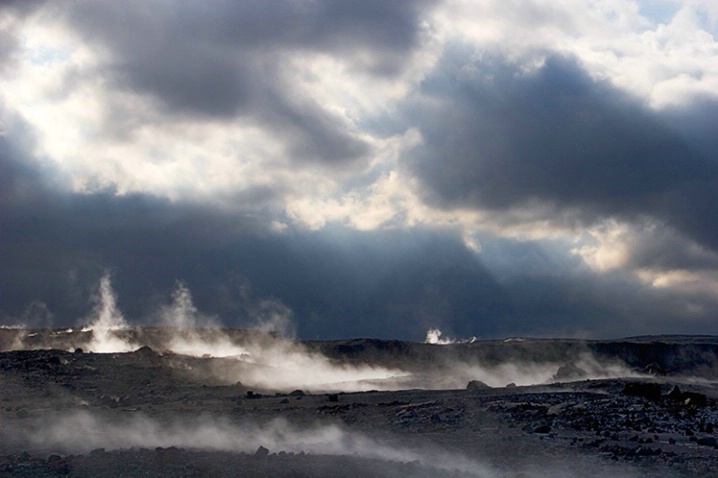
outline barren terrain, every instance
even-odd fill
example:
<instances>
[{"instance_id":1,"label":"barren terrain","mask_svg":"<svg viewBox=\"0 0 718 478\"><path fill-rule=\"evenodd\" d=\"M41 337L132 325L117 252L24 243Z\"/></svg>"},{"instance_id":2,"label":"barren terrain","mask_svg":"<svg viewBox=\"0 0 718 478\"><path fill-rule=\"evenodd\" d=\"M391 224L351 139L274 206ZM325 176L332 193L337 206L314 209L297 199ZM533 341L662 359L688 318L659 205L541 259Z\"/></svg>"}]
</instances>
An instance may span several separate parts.
<instances>
[{"instance_id":1,"label":"barren terrain","mask_svg":"<svg viewBox=\"0 0 718 478\"><path fill-rule=\"evenodd\" d=\"M612 341L532 340L478 341L443 345L361 339L340 341L296 342L253 331L202 329L182 331L162 328L87 330L44 330L0 329L0 476L242 476L331 477L368 476L547 477L551 476L690 477L718 476L718 389L718 339L711 337L649 337Z\"/></svg>"}]
</instances>

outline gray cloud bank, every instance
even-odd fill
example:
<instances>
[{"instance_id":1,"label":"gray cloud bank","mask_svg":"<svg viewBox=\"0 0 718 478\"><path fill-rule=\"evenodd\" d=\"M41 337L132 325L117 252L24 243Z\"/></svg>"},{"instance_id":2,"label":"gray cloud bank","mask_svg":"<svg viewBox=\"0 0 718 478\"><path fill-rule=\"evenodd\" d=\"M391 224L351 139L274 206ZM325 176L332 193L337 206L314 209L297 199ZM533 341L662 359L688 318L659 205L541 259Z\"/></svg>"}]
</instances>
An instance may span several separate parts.
<instances>
[{"instance_id":1,"label":"gray cloud bank","mask_svg":"<svg viewBox=\"0 0 718 478\"><path fill-rule=\"evenodd\" d=\"M508 209L535 200L557 205L560 211L579 210L573 218L589 224L602 216L622 216L630 218L645 214L660 218L712 248L718 246L718 224L706 209L715 203L718 181L718 163L715 156L715 136L709 133L718 121L718 101L708 99L700 106L658 113L604 81L592 79L574 59L551 53L536 71L524 72L504 58L492 57L479 61L467 61L467 52L459 48L447 53L436 74L423 83L422 94L438 100L426 108L411 106L426 141L411 153L407 163L422 179L428 200L448 208L457 205L496 209Z\"/></svg>"},{"instance_id":2,"label":"gray cloud bank","mask_svg":"<svg viewBox=\"0 0 718 478\"><path fill-rule=\"evenodd\" d=\"M287 54L295 51L344 57L379 75L391 75L397 71L418 41L418 16L426 2L334 1L314 2L205 2L186 1L175 2L168 11L166 4L141 2L84 2L69 12L68 19L88 42L101 45L106 51L106 61L99 66L100 73L120 89L143 93L159 101L167 114L214 117L246 117L282 132L282 138L290 143L289 157L299 160L316 160L329 163L355 160L366 156L368 145L350 131L340 118L296 90L292 77L297 74L288 60Z\"/></svg>"},{"instance_id":3,"label":"gray cloud bank","mask_svg":"<svg viewBox=\"0 0 718 478\"><path fill-rule=\"evenodd\" d=\"M44 188L36 170L7 158L9 147L3 142L2 206L0 212L2 279L0 286L4 322L23 321L31 325L71 326L88 317L99 279L106 269L111 270L120 308L130 322L141 323L162 304L166 304L178 278L190 286L198 310L231 326L248 326L246 286L255 297L277 299L291 309L302 337L374 336L419 339L428 327L436 324L459 335L499 336L516 334L571 335L582 329L592 334L611 335L613 331L646 332L644 318L652 329L671 332L671 317L680 304L679 298L641 287L619 272L602 277L564 260L562 254L536 244L486 243L488 250L495 248L494 260L517 261L524 270L510 272L511 264L502 266L506 274L498 278L450 231L423 230L359 232L338 228L273 235L262 229L255 218L227 215L192 204L178 204L143 195L115 196L111 191L77 195ZM700 322L694 332L708 331Z\"/></svg>"},{"instance_id":4,"label":"gray cloud bank","mask_svg":"<svg viewBox=\"0 0 718 478\"><path fill-rule=\"evenodd\" d=\"M444 45L437 63L395 108L363 121L374 129L366 131L297 86L299 72L289 59L293 53L341 58L347 71L382 80L398 78L423 45L424 20L435 5L421 2L213 2L180 1L167 11L166 4L141 2L79 2L44 6L98 54L92 69L64 76L67 89L89 77L107 82L117 93L130 92L151 103L157 121L188 118L198 122L245 120L273 134L285 147L281 159L299 168L326 167L326 178L339 181L350 171L366 173L375 147L366 135L416 130L421 141L398 154L399 171L415 182L422 205L441 211L465 211L493 214L499 223L518 211L540 211L532 219L578 232L611 219L630 225L627 256L618 268L592 270L575 254L576 244L544 237L517 238L478 230L481 252L470 251L457 227L430 224L359 231L337 223L313 231L293 223L282 206L288 191L258 183L235 196L235 211L191 199L171 201L150 192L119 195L112 186L72 193L65 170L35 151L37 137L29 124L5 110L0 157L0 321L60 326L76 324L89 314L99 278L110 269L121 309L131 322L140 322L167 300L177 279L188 283L198 309L231 327L247 323L247 288L254 297L271 298L291 308L301 337L375 336L421 339L428 327L437 326L454 336L551 335L617 336L638 333L711 333L718 302L713 293L654 287L636 277L640 271L718 275L718 184L717 141L718 103L713 96L658 110L594 74L570 54L545 51L543 64L529 70L508 55L456 43ZM0 59L7 73L19 46L15 25L0 36ZM102 132L131 140L132 121L119 110ZM19 24L39 6L18 2L4 7ZM281 234L266 227L274 220L287 226Z\"/></svg>"}]
</instances>

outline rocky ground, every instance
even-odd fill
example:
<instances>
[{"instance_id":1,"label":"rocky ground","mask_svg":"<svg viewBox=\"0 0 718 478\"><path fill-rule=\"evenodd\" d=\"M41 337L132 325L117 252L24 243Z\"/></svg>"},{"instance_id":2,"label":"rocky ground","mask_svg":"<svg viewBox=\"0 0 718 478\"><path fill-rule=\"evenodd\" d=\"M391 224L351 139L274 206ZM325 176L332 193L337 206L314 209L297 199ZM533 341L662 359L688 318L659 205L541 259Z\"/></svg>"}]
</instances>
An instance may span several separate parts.
<instances>
[{"instance_id":1,"label":"rocky ground","mask_svg":"<svg viewBox=\"0 0 718 478\"><path fill-rule=\"evenodd\" d=\"M701 341L704 376L673 374L667 361L648 363L650 373L628 378L562 380L581 372L567 362L557 368L552 384L490 387L478 379L459 389L344 392L301 389L283 390L242 385L241 375L248 363L236 364L237 358L194 357L145 347L126 353L91 353L85 350L8 350L11 338L0 338L8 347L0 353L0 476L161 476L400 477L413 476L501 477L606 476L631 477L718 477L718 391L712 380L711 359ZM340 355L337 344L322 344L337 362L370 360L361 354ZM230 369L239 379L233 383L215 371ZM378 361L379 344L371 343L372 360ZM435 360L445 374L447 362ZM387 346L395 353L398 344Z\"/></svg>"}]
</instances>

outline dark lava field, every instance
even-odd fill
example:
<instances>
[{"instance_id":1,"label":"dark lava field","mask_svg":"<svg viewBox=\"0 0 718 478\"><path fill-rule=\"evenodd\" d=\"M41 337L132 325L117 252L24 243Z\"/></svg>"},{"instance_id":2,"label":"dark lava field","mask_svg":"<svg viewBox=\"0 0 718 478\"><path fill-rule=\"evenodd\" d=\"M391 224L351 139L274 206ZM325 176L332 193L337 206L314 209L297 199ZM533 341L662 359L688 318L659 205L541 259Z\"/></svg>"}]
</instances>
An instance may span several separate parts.
<instances>
[{"instance_id":1,"label":"dark lava field","mask_svg":"<svg viewBox=\"0 0 718 478\"><path fill-rule=\"evenodd\" d=\"M128 328L126 329L0 329L0 476L15 477L440 477L532 478L537 477L718 477L718 337L642 337L608 341L517 339L441 344L359 339L335 341L292 341L257 331L208 329Z\"/></svg>"}]
</instances>

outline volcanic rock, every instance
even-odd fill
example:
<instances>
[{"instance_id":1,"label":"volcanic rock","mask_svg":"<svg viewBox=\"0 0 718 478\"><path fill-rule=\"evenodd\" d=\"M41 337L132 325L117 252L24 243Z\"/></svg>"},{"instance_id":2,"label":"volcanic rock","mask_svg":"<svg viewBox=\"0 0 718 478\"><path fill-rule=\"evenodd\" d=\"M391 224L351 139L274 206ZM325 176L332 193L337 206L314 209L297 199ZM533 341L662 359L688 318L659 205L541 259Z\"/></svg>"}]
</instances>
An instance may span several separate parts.
<instances>
[{"instance_id":1,"label":"volcanic rock","mask_svg":"<svg viewBox=\"0 0 718 478\"><path fill-rule=\"evenodd\" d=\"M703 446L716 447L718 444L718 440L714 437L704 437L697 440L697 444Z\"/></svg>"},{"instance_id":2,"label":"volcanic rock","mask_svg":"<svg viewBox=\"0 0 718 478\"><path fill-rule=\"evenodd\" d=\"M667 397L671 399L680 401L683 400L683 394L679 387L675 384L669 391L666 396Z\"/></svg>"},{"instance_id":3,"label":"volcanic rock","mask_svg":"<svg viewBox=\"0 0 718 478\"><path fill-rule=\"evenodd\" d=\"M661 396L661 388L660 384L656 383L630 382L632 383L626 383L622 391L623 394L631 396L635 396L645 398L651 400L658 400Z\"/></svg>"},{"instance_id":4,"label":"volcanic rock","mask_svg":"<svg viewBox=\"0 0 718 478\"><path fill-rule=\"evenodd\" d=\"M467 385L467 390L482 390L491 389L492 387L481 381L477 380L471 380Z\"/></svg>"},{"instance_id":5,"label":"volcanic rock","mask_svg":"<svg viewBox=\"0 0 718 478\"><path fill-rule=\"evenodd\" d=\"M544 425L540 425L533 429L534 434L535 433L542 434L546 434L550 433L551 429L550 425L542 424Z\"/></svg>"},{"instance_id":6,"label":"volcanic rock","mask_svg":"<svg viewBox=\"0 0 718 478\"><path fill-rule=\"evenodd\" d=\"M570 381L579 380L584 378L588 375L586 371L573 363L566 363L559 368L553 377L553 381Z\"/></svg>"},{"instance_id":7,"label":"volcanic rock","mask_svg":"<svg viewBox=\"0 0 718 478\"><path fill-rule=\"evenodd\" d=\"M139 348L134 352L134 353L141 357L147 357L145 358L154 357L158 354L150 347L148 346L143 346Z\"/></svg>"},{"instance_id":8,"label":"volcanic rock","mask_svg":"<svg viewBox=\"0 0 718 478\"><path fill-rule=\"evenodd\" d=\"M337 388L320 389L314 384L294 385L312 387L309 395L300 390L263 388L249 372L259 367L264 378L272 371L249 360L193 357L170 352L166 340L147 341L134 337L132 343L150 345L157 351L71 354L72 349L89 343L83 338L56 349L0 351L0 476L26 477L101 476L202 476L255 478L261 476L331 478L406 476L430 478L440 473L429 465L432 448L487 463L487 476L549 476L554 468L560 476L632 476L638 478L714 477L718 464L718 417L715 405L718 392L712 379L718 376L718 338L631 339L621 342L521 341L435 346L373 340L314 343L313 350L335 350L331 361L340 365L364 364L403 369L411 374L410 388L390 391L397 384L376 382L379 389L337 394ZM592 379L557 384L520 382L522 387L501 387L474 393L463 374L449 375L463 363L479 364L488 368L507 362L548 367L559 377L567 377L586 349L602 364L624 362L629 370L642 370L646 363L666 364L668 377ZM255 441L256 451L202 449L201 439L195 440L200 449L156 449L153 436L128 436L123 430L136 424L141 430L157 428L191 438L196 427L216 426ZM412 461L420 453L429 453L419 461L395 463L363 456L320 454L326 440L331 450L336 439L352 446L354 435L373 440L382 448L397 443ZM284 420L294 432L285 436L298 442L320 438L316 454L271 453L260 438L284 429ZM57 442L48 434L46 446L33 441L33 431L42 434L44 425L72 431L78 439ZM73 430L78 416L96 419L97 430ZM452 388L432 390L422 374ZM480 473L455 471L441 476L472 478ZM47 457L51 450L85 454ZM93 446L109 446L107 452L86 452ZM87 431L107 440L83 439ZM10 333L0 327L0 343L13 343L1 338ZM548 468L526 468L535 462ZM33 455L24 457L18 455L25 449ZM567 364L559 375L556 365Z\"/></svg>"},{"instance_id":9,"label":"volcanic rock","mask_svg":"<svg viewBox=\"0 0 718 478\"><path fill-rule=\"evenodd\" d=\"M703 394L694 392L684 392L681 397L686 405L692 405L700 407L703 407L707 405L707 396Z\"/></svg>"}]
</instances>

